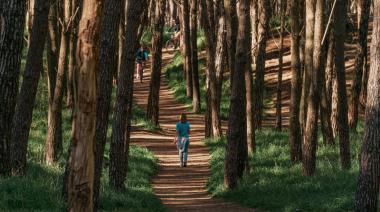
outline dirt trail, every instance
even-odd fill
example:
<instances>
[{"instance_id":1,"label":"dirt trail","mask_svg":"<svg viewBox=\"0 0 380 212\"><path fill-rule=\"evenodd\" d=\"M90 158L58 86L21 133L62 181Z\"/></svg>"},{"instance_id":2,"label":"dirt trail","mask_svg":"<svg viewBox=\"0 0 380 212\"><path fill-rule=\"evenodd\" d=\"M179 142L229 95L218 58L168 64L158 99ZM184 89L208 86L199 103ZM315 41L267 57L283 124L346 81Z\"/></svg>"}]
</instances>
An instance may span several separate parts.
<instances>
[{"instance_id":1,"label":"dirt trail","mask_svg":"<svg viewBox=\"0 0 380 212\"><path fill-rule=\"evenodd\" d=\"M131 137L133 143L144 146L153 151L159 160L160 169L157 175L152 180L155 192L169 211L232 211L237 212L244 211L255 211L252 209L246 208L233 203L228 203L222 200L213 198L206 191L205 186L207 179L210 174L209 165L209 151L202 141L204 137L204 116L190 113L188 118L191 124L191 141L189 149L189 156L188 167L184 168L179 167L179 161L177 149L174 144L172 144L176 122L180 113L186 111L186 106L177 102L174 98L170 89L167 84L163 75L160 92L160 116L159 120L162 131L155 133L148 132L135 128L132 133ZM144 79L142 83L135 81L134 96L136 103L141 107L146 109L149 89L150 71L146 70ZM172 55L165 53L163 59L165 64L169 63Z\"/></svg>"}]
</instances>

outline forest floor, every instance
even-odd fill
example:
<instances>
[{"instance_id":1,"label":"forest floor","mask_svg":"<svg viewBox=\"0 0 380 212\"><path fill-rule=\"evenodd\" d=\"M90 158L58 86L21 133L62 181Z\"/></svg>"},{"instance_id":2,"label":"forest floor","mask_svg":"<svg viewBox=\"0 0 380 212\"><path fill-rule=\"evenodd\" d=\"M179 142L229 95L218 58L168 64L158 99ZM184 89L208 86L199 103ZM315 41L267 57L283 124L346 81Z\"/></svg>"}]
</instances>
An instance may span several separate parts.
<instances>
[{"instance_id":1,"label":"forest floor","mask_svg":"<svg viewBox=\"0 0 380 212\"><path fill-rule=\"evenodd\" d=\"M209 161L210 159L209 150L203 141L204 135L204 119L203 115L195 114L190 113L188 117L191 127L191 140L189 150L189 159L187 168L180 168L179 163L178 151L173 143L175 131L175 125L178 120L179 114L188 110L189 108L183 104L174 99L173 92L169 87L163 73L161 78L160 99L160 112L159 121L161 130L156 132L150 132L134 126L131 137L133 143L146 147L154 153L159 160L160 168L157 175L152 180L153 185L155 192L169 211L254 211L256 210L243 207L233 203L229 203L220 199L212 198L206 189L206 183L210 175ZM135 101L141 108L146 108L149 92L150 70L146 69L143 82L135 82L134 95ZM163 60L164 66L170 62L173 57L173 52L164 51Z\"/></svg>"}]
</instances>

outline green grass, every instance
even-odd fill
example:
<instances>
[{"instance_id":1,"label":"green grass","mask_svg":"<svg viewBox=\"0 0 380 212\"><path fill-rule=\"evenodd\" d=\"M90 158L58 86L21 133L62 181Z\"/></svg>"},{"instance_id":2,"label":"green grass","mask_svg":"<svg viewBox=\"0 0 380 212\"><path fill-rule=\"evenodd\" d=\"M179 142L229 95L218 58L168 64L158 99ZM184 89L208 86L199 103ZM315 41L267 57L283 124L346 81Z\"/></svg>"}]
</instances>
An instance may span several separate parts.
<instances>
[{"instance_id":1,"label":"green grass","mask_svg":"<svg viewBox=\"0 0 380 212\"><path fill-rule=\"evenodd\" d=\"M30 133L28 148L27 175L23 177L0 177L0 211L64 211L66 206L61 197L62 185L62 177L67 156L67 151L71 135L70 109L64 107L63 114L63 147L64 151L60 156L59 162L54 166L48 166L44 164L45 142L47 130L47 92L46 79L42 78L39 85ZM126 191L121 193L114 192L108 185L108 170L107 163L109 151L109 144L110 138L108 137L106 149L104 154L105 158L105 168L103 171L100 199L100 209L103 211L165 211L160 201L155 195L150 183L150 178L158 171L158 163L152 152L137 146L131 146L127 180L126 181ZM145 115L141 109L134 107L133 111L134 115L133 123L138 124L148 129L154 128L151 123L145 120ZM111 123L108 131L110 136L111 128Z\"/></svg>"},{"instance_id":2,"label":"green grass","mask_svg":"<svg viewBox=\"0 0 380 212\"><path fill-rule=\"evenodd\" d=\"M245 175L235 190L231 191L225 189L223 185L224 160L226 139L205 141L211 150L211 176L208 181L207 188L214 196L221 197L227 200L237 202L250 207L260 209L271 211L350 211L354 210L354 199L359 166L358 161L358 154L363 128L359 127L359 134L351 135L351 150L352 168L346 171L340 170L339 153L339 145L332 147L322 145L322 138L319 138L319 145L317 153L317 165L315 177L303 177L301 174L301 163L295 166L291 166L289 153L288 136L286 132L280 133L273 130L266 130L257 134L257 151L249 158L250 172Z\"/></svg>"}]
</instances>

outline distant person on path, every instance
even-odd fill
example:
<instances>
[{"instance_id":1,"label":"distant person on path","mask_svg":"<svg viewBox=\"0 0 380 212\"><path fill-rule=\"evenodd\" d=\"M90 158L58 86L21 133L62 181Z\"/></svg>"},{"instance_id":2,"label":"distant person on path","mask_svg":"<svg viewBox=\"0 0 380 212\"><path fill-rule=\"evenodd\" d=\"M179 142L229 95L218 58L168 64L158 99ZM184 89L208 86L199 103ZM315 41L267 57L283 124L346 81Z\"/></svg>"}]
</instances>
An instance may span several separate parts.
<instances>
[{"instance_id":1,"label":"distant person on path","mask_svg":"<svg viewBox=\"0 0 380 212\"><path fill-rule=\"evenodd\" d=\"M141 46L137 52L136 55L136 78L141 80L140 81L141 83L143 79L144 63L144 62L148 60L149 54L147 50L142 46Z\"/></svg>"},{"instance_id":2,"label":"distant person on path","mask_svg":"<svg viewBox=\"0 0 380 212\"><path fill-rule=\"evenodd\" d=\"M173 19L171 29L170 27L169 31L171 35L170 39L168 40L166 44L166 48L169 48L170 44L174 49L177 49L179 45L179 42L181 34L180 25L177 21L174 20Z\"/></svg>"},{"instance_id":3,"label":"distant person on path","mask_svg":"<svg viewBox=\"0 0 380 212\"><path fill-rule=\"evenodd\" d=\"M181 167L187 167L188 149L190 140L189 139L190 129L190 125L187 119L187 117L186 113L182 113L180 116L180 120L176 125L176 136L173 143L176 144L179 152L180 164Z\"/></svg>"}]
</instances>

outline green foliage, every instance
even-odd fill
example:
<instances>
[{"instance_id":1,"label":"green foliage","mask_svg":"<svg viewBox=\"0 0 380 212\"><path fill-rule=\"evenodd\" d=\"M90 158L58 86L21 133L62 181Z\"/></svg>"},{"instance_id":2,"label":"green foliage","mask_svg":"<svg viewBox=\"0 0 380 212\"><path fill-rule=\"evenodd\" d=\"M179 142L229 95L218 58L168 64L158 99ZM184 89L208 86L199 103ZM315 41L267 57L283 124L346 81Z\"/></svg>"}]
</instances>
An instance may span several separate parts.
<instances>
[{"instance_id":1,"label":"green foliage","mask_svg":"<svg viewBox=\"0 0 380 212\"><path fill-rule=\"evenodd\" d=\"M224 198L228 200L241 203L250 207L271 211L352 211L354 208L354 197L359 166L358 161L358 154L362 136L363 128L359 126L359 134L352 134L351 138L352 168L347 171L340 170L339 151L339 146L326 146L322 144L322 138L319 139L319 144L317 154L317 170L315 176L311 177L303 177L301 174L301 163L295 166L291 166L289 155L288 135L286 132L280 133L273 130L267 130L257 133L257 151L249 158L250 172L245 175L235 190L231 191L226 190L223 185L224 160L226 139L205 141L211 150L211 176L208 181L207 186L208 190L215 196Z\"/></svg>"},{"instance_id":2,"label":"green foliage","mask_svg":"<svg viewBox=\"0 0 380 212\"><path fill-rule=\"evenodd\" d=\"M173 90L176 100L190 107L192 104L192 100L186 96L186 82L184 78L183 65L183 58L179 52L176 52L174 57L172 63L165 67L166 78L168 81L169 87ZM223 82L222 93L222 97L221 102L220 115L222 119L227 119L229 111L230 82L227 80ZM200 59L198 65L200 81L201 103L201 113L205 112L206 105L205 98L206 93L205 80L205 74L204 72L206 60L204 59Z\"/></svg>"},{"instance_id":3,"label":"green foliage","mask_svg":"<svg viewBox=\"0 0 380 212\"><path fill-rule=\"evenodd\" d=\"M152 44L152 40L153 36L152 33L152 29L149 27L145 29L141 38L140 43L141 45L148 46L150 47ZM164 28L163 37L163 43L165 44L170 40L172 35L173 35L173 32L171 32L169 27L165 26Z\"/></svg>"},{"instance_id":4,"label":"green foliage","mask_svg":"<svg viewBox=\"0 0 380 212\"><path fill-rule=\"evenodd\" d=\"M205 50L205 34L203 29L199 29L197 32L197 45L198 51L202 51Z\"/></svg>"},{"instance_id":5,"label":"green foliage","mask_svg":"<svg viewBox=\"0 0 380 212\"><path fill-rule=\"evenodd\" d=\"M277 16L272 17L270 21L270 28L272 29L276 29L280 30L281 24L281 16L279 15L275 15ZM289 16L285 16L285 30L289 31L290 33L290 26L291 20ZM277 34L278 34L278 32L274 33Z\"/></svg>"},{"instance_id":6,"label":"green foliage","mask_svg":"<svg viewBox=\"0 0 380 212\"><path fill-rule=\"evenodd\" d=\"M68 148L71 136L71 110L65 107L63 111L63 145L64 152L60 155L58 164L54 166L48 166L44 164L45 144L47 129L47 90L46 79L41 79L38 90L34 110L28 147L27 175L23 177L0 177L0 211L64 211L66 206L61 196L62 188L62 177L66 161ZM101 190L100 209L104 211L165 211L160 201L155 195L150 183L150 178L157 172L158 168L157 160L152 153L145 148L135 146L131 146L130 151L128 174L126 184L126 191L119 193L112 190L108 184L108 167L109 143L110 139L108 136L108 141L104 155L105 159L105 168L103 171L101 182ZM140 108L134 107L134 118L133 122L149 129L153 127L144 119L145 115ZM112 120L110 121L108 132L110 136Z\"/></svg>"}]
</instances>

